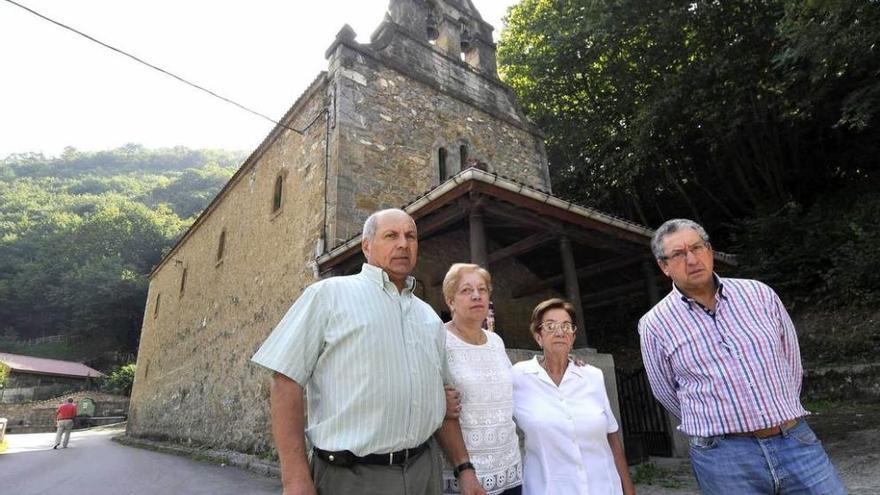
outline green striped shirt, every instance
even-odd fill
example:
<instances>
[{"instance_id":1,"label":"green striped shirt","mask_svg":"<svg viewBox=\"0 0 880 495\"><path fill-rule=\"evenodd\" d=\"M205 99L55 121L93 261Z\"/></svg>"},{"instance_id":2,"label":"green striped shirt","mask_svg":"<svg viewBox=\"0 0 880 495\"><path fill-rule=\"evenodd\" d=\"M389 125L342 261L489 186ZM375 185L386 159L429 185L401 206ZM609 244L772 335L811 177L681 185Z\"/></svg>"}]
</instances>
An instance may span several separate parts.
<instances>
[{"instance_id":1,"label":"green striped shirt","mask_svg":"<svg viewBox=\"0 0 880 495\"><path fill-rule=\"evenodd\" d=\"M314 446L331 451L348 450L359 456L375 453L385 453L417 446L428 439L441 425L445 412L444 377L448 377L445 353L445 332L441 320L430 306L412 294L414 279L410 276L406 287L400 293L381 268L365 264L359 274L322 280L307 288L289 310L253 357L253 362L287 376L304 387L308 398L306 435Z\"/></svg>"}]
</instances>

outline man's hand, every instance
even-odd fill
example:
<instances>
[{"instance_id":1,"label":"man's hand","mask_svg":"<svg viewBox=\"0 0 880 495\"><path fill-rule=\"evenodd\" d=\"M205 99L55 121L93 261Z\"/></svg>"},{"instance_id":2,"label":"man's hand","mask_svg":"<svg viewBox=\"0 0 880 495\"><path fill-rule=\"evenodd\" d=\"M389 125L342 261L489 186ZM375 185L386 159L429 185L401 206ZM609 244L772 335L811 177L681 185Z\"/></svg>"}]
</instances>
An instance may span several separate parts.
<instances>
[{"instance_id":1,"label":"man's hand","mask_svg":"<svg viewBox=\"0 0 880 495\"><path fill-rule=\"evenodd\" d=\"M458 419L461 410L460 397L460 393L455 388L450 385L445 385L444 387L446 395L446 412L445 419Z\"/></svg>"},{"instance_id":2,"label":"man's hand","mask_svg":"<svg viewBox=\"0 0 880 495\"><path fill-rule=\"evenodd\" d=\"M467 469L460 473L459 480L460 493L463 495L486 495L485 491L480 484L473 469Z\"/></svg>"}]
</instances>

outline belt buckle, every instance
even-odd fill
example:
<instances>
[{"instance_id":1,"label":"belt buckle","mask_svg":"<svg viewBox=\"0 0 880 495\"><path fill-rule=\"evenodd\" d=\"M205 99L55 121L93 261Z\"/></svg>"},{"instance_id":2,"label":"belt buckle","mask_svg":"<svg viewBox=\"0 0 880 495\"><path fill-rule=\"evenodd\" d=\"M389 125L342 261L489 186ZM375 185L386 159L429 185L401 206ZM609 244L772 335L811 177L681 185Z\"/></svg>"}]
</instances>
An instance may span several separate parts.
<instances>
[{"instance_id":1,"label":"belt buckle","mask_svg":"<svg viewBox=\"0 0 880 495\"><path fill-rule=\"evenodd\" d=\"M395 465L395 453L400 455L404 458L401 460L398 456L398 460L402 462L399 463L405 464L408 462L410 451L412 449L402 449L404 450L389 453L389 465Z\"/></svg>"}]
</instances>

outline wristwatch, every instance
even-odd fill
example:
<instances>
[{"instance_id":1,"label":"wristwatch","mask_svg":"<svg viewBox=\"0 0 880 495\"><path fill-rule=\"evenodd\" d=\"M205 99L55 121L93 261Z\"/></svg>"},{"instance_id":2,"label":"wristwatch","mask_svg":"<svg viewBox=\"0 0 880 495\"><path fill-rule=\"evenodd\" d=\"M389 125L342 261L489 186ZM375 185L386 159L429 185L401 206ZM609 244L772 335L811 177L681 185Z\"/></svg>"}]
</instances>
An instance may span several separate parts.
<instances>
[{"instance_id":1,"label":"wristwatch","mask_svg":"<svg viewBox=\"0 0 880 495\"><path fill-rule=\"evenodd\" d=\"M471 470L475 470L474 465L469 461L462 463L457 466L453 469L454 478L458 479L463 471L470 469Z\"/></svg>"}]
</instances>

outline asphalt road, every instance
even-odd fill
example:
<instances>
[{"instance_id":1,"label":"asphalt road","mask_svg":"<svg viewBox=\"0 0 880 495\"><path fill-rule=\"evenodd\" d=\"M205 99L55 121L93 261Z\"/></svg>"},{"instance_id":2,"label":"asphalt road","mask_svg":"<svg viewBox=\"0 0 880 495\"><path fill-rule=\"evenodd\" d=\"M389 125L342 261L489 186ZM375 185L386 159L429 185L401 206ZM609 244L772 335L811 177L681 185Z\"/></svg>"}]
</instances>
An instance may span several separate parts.
<instances>
[{"instance_id":1,"label":"asphalt road","mask_svg":"<svg viewBox=\"0 0 880 495\"><path fill-rule=\"evenodd\" d=\"M231 466L223 466L172 455L121 445L111 441L111 437L122 433L121 429L101 429L85 431L73 431L68 449L53 450L54 433L6 435L8 449L0 457L0 494L29 495L67 493L79 493L93 495L120 495L255 494L281 494L280 481Z\"/></svg>"}]
</instances>

